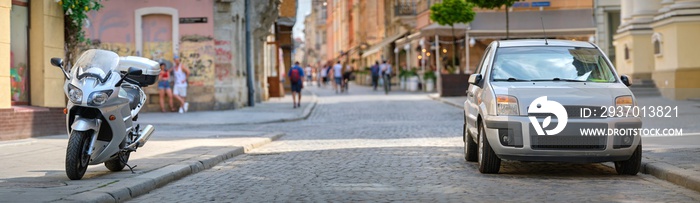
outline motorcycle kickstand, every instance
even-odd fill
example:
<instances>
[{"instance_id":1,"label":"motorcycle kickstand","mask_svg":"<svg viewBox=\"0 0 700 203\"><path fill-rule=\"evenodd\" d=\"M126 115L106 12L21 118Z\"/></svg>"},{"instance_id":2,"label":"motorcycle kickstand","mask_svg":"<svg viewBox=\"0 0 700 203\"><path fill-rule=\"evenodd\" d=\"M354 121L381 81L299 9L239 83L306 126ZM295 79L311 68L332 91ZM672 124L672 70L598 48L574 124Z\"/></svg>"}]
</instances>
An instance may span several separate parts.
<instances>
[{"instance_id":1,"label":"motorcycle kickstand","mask_svg":"<svg viewBox=\"0 0 700 203\"><path fill-rule=\"evenodd\" d=\"M132 170L137 167L137 165L131 166L125 161L123 156L125 152L119 152L119 160L129 168L132 174L134 174L136 173Z\"/></svg>"}]
</instances>

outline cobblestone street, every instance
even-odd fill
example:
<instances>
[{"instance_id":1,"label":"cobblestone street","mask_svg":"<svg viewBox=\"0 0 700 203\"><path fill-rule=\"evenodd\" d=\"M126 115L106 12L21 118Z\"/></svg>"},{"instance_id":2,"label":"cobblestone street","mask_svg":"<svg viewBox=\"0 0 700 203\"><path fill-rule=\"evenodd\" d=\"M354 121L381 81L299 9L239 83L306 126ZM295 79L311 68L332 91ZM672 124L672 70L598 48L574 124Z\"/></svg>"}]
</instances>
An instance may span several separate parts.
<instances>
[{"instance_id":1,"label":"cobblestone street","mask_svg":"<svg viewBox=\"0 0 700 203\"><path fill-rule=\"evenodd\" d=\"M210 169L191 175L137 198L132 202L203 202L207 201L224 202L268 202L293 201L314 202L325 201L342 202L359 201L382 202L390 201L433 202L553 201L561 202L573 199L581 201L630 202L700 202L700 194L644 174L633 176L621 176L616 174L614 169L604 164L576 164L504 162L500 174L491 175L479 174L476 163L468 163L464 161L461 136L462 114L459 109L430 99L424 94L416 93L392 92L388 95L365 87L351 86L349 94L335 94L329 87L323 88L310 87L318 96L318 104L309 118L302 121L270 124L229 126L223 125L198 126L187 130L248 131L285 132L286 136L262 147L225 161ZM179 130L185 127L168 126L166 130Z\"/></svg>"}]
</instances>

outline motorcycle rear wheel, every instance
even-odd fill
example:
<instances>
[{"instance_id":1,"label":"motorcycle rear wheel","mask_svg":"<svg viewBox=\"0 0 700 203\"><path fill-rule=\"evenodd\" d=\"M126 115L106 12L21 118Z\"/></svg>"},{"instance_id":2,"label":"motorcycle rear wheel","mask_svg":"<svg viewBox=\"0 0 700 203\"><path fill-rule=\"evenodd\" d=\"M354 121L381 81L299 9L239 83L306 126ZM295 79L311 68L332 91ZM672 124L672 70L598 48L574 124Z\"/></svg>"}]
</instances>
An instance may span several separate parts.
<instances>
[{"instance_id":1,"label":"motorcycle rear wheel","mask_svg":"<svg viewBox=\"0 0 700 203\"><path fill-rule=\"evenodd\" d=\"M69 140L66 153L65 168L67 176L72 180L80 180L84 175L87 169L89 163L90 157L87 153L90 144L89 139L88 141L89 136L87 132L79 131L72 131Z\"/></svg>"},{"instance_id":2,"label":"motorcycle rear wheel","mask_svg":"<svg viewBox=\"0 0 700 203\"><path fill-rule=\"evenodd\" d=\"M105 167L111 171L122 171L125 167L127 162L128 162L130 155L131 152L126 152L126 154L122 156L124 156L124 160L122 162L118 154L117 157L111 160L104 162ZM126 144L124 140L120 145L120 148L123 148L125 145Z\"/></svg>"}]
</instances>

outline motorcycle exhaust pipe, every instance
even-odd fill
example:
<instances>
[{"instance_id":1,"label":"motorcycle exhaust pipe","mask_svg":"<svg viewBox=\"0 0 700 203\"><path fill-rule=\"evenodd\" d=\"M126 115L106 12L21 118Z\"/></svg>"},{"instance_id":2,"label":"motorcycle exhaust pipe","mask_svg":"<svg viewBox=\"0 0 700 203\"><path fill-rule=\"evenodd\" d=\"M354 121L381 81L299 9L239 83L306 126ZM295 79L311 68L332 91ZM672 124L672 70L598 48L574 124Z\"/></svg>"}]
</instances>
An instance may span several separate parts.
<instances>
[{"instance_id":1,"label":"motorcycle exhaust pipe","mask_svg":"<svg viewBox=\"0 0 700 203\"><path fill-rule=\"evenodd\" d=\"M134 148L135 146L142 147L148 140L154 131L156 129L151 125L147 125L147 126L142 129L144 130L141 130L140 134L134 142L125 148Z\"/></svg>"}]
</instances>

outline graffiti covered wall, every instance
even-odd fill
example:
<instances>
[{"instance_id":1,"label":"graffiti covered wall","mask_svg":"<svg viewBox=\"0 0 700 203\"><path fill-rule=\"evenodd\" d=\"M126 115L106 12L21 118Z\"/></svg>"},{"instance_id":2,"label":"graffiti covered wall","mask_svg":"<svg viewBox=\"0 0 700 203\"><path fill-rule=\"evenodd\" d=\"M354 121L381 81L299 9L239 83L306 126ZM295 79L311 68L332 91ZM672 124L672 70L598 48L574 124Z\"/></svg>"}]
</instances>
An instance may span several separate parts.
<instances>
[{"instance_id":1,"label":"graffiti covered wall","mask_svg":"<svg viewBox=\"0 0 700 203\"><path fill-rule=\"evenodd\" d=\"M188 80L189 86L187 99L190 104L190 110L212 109L214 101L214 86L216 78L216 50L213 38L214 33L213 14L214 0L181 1L161 0L122 0L120 1L103 1L104 6L101 10L89 13L89 21L86 28L86 36L93 42L90 48L99 48L113 51L122 56L132 55L144 57L169 64L177 54L183 63L192 71ZM145 89L149 100L145 110L160 110L158 99L158 88L154 85ZM190 23L179 23L182 18L206 18L205 22ZM176 13L161 13L158 8L176 9ZM143 41L142 47L136 47L136 32ZM138 8L147 13L141 16L134 15ZM138 16L142 24L140 28L135 27ZM180 33L175 38L172 33ZM138 49L144 50L139 54Z\"/></svg>"},{"instance_id":2,"label":"graffiti covered wall","mask_svg":"<svg viewBox=\"0 0 700 203\"><path fill-rule=\"evenodd\" d=\"M214 86L215 66L215 55L214 42L211 37L200 36L196 35L190 35L188 36L183 36L180 43L180 56L183 64L187 65L191 72L188 81L189 85L196 86Z\"/></svg>"}]
</instances>

